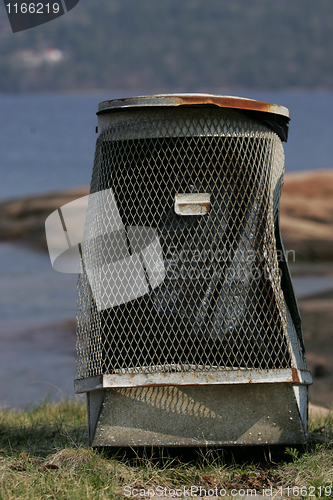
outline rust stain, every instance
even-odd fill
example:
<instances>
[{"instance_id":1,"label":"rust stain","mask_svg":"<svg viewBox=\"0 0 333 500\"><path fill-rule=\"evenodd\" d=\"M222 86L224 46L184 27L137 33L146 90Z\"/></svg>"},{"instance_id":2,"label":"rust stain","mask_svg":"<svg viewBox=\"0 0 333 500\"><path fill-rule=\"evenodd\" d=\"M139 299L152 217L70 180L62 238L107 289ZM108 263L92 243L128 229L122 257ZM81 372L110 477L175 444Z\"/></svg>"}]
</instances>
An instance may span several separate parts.
<instances>
[{"instance_id":1,"label":"rust stain","mask_svg":"<svg viewBox=\"0 0 333 500\"><path fill-rule=\"evenodd\" d=\"M192 95L194 96L183 96L178 98L178 105L197 105L208 104L215 105L219 107L240 109L244 109L256 111L269 112L274 112L271 110L276 108L276 105L264 102L258 101L239 98L236 99L232 97L214 96L204 96L206 97Z\"/></svg>"},{"instance_id":2,"label":"rust stain","mask_svg":"<svg viewBox=\"0 0 333 500\"><path fill-rule=\"evenodd\" d=\"M114 109L125 107L160 106L191 106L212 105L224 108L228 108L264 112L282 115L289 118L289 112L287 108L275 104L243 98L228 96L224 96L204 94L186 94L180 95L174 94L152 95L124 98L107 101L103 101L99 106L99 110L97 114Z\"/></svg>"},{"instance_id":3,"label":"rust stain","mask_svg":"<svg viewBox=\"0 0 333 500\"><path fill-rule=\"evenodd\" d=\"M296 368L292 368L292 382L296 383L300 383L299 376L298 378L298 373Z\"/></svg>"}]
</instances>

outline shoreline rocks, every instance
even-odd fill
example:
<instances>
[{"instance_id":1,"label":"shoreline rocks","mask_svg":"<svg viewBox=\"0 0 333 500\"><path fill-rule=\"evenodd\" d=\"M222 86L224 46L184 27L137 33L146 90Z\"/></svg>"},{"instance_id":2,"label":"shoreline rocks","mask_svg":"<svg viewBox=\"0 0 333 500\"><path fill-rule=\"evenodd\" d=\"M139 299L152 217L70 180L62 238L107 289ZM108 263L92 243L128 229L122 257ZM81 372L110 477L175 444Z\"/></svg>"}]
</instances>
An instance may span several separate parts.
<instances>
[{"instance_id":1,"label":"shoreline rocks","mask_svg":"<svg viewBox=\"0 0 333 500\"><path fill-rule=\"evenodd\" d=\"M285 175L280 206L280 219L282 236L285 248L295 250L297 261L333 261L333 170L327 170L291 173Z\"/></svg>"},{"instance_id":2,"label":"shoreline rocks","mask_svg":"<svg viewBox=\"0 0 333 500\"><path fill-rule=\"evenodd\" d=\"M47 246L45 232L45 220L51 213L66 204L89 193L89 187L80 187L67 190L43 194L34 196L15 199L0 203L0 242L10 242L26 244L40 250L47 250Z\"/></svg>"}]
</instances>

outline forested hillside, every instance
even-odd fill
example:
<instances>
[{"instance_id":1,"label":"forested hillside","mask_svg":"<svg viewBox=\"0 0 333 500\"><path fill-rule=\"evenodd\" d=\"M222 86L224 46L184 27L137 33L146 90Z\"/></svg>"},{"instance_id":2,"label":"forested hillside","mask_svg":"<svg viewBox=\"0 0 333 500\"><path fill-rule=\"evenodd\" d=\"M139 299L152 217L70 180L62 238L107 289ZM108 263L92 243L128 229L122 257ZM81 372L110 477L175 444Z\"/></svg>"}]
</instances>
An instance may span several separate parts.
<instances>
[{"instance_id":1,"label":"forested hillside","mask_svg":"<svg viewBox=\"0 0 333 500\"><path fill-rule=\"evenodd\" d=\"M75 8L65 15L47 24L18 33L12 34L3 2L0 6L0 91L85 90L89 89L175 91L216 90L226 88L318 88L333 89L333 0L81 0Z\"/></svg>"}]
</instances>

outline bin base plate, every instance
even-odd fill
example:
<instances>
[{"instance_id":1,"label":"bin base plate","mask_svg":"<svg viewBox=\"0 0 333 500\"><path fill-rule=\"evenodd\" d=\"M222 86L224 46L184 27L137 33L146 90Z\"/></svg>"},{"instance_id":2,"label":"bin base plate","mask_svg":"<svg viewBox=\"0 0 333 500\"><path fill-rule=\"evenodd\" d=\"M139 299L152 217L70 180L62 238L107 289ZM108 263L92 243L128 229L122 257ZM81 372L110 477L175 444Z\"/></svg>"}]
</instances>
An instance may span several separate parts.
<instances>
[{"instance_id":1,"label":"bin base plate","mask_svg":"<svg viewBox=\"0 0 333 500\"><path fill-rule=\"evenodd\" d=\"M103 446L192 446L294 444L305 444L307 440L308 387L280 383L278 384L252 384L192 386L169 386L105 389L87 392L90 445L94 447Z\"/></svg>"}]
</instances>

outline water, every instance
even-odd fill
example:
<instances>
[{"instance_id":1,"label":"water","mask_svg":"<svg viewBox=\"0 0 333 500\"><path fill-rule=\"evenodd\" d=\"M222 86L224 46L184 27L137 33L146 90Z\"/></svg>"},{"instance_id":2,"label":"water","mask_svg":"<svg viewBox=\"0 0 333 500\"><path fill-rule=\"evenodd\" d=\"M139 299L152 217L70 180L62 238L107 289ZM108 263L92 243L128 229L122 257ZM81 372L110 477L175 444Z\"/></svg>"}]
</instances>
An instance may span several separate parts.
<instances>
[{"instance_id":1,"label":"water","mask_svg":"<svg viewBox=\"0 0 333 500\"><path fill-rule=\"evenodd\" d=\"M308 170L329 169L333 168L333 143L332 139L333 121L333 92L260 92L250 92L248 96L255 99L282 105L288 108L290 113L290 122L288 142L284 144L286 172Z\"/></svg>"},{"instance_id":2,"label":"water","mask_svg":"<svg viewBox=\"0 0 333 500\"><path fill-rule=\"evenodd\" d=\"M48 323L56 323L76 318L76 287L77 275L71 274L56 273L51 266L50 258L46 252L38 252L12 244L2 243L0 247L0 294L2 310L1 315L1 329L8 335L15 331L42 325Z\"/></svg>"},{"instance_id":3,"label":"water","mask_svg":"<svg viewBox=\"0 0 333 500\"><path fill-rule=\"evenodd\" d=\"M333 271L332 274L327 276L316 276L318 275L310 276L299 276L293 277L293 284L296 295L298 299L306 298L306 297L333 290Z\"/></svg>"},{"instance_id":4,"label":"water","mask_svg":"<svg viewBox=\"0 0 333 500\"><path fill-rule=\"evenodd\" d=\"M75 372L75 337L72 324L66 324L70 319L74 324L76 312L76 276L54 272L47 254L33 251L22 246L2 243L0 247L0 317L1 339L0 364L0 404L24 406L33 401L39 402L51 391L55 399L68 395L73 396L73 380ZM0 172L0 200L89 184L91 175L96 136L95 131L97 106L100 101L121 96L100 94L87 96L59 95L0 95L0 149L1 153ZM333 93L263 93L243 92L242 95L285 105L290 109L291 121L289 141L285 146L286 154L286 171L332 168L333 148L331 133L333 126ZM294 280L296 291L299 296L333 288L333 276L299 276Z\"/></svg>"},{"instance_id":5,"label":"water","mask_svg":"<svg viewBox=\"0 0 333 500\"><path fill-rule=\"evenodd\" d=\"M105 94L94 95L0 95L0 149L1 153L0 172L1 179L0 188L0 200L89 184L90 180L96 139L95 128L97 121L96 114L99 101L126 96ZM318 93L302 92L297 93L285 92L250 92L244 91L241 95L283 105L289 108L291 117L289 141L285 144L286 158L286 171L294 171L333 168L333 147L331 133L333 126L333 92Z\"/></svg>"},{"instance_id":6,"label":"water","mask_svg":"<svg viewBox=\"0 0 333 500\"><path fill-rule=\"evenodd\" d=\"M99 102L107 98L107 95L91 96L55 95L0 95L0 149L1 153L0 174L1 178L0 191L0 200L56 190L90 184L96 137L95 128L97 124L96 112Z\"/></svg>"},{"instance_id":7,"label":"water","mask_svg":"<svg viewBox=\"0 0 333 500\"><path fill-rule=\"evenodd\" d=\"M1 336L0 365L0 405L17 406L25 406L34 401L41 401L52 391L52 399L58 399L67 395L74 396L73 383L75 372L75 348L76 286L77 276L53 271L48 254L31 250L14 244L2 243L0 247L0 314Z\"/></svg>"}]
</instances>

